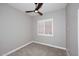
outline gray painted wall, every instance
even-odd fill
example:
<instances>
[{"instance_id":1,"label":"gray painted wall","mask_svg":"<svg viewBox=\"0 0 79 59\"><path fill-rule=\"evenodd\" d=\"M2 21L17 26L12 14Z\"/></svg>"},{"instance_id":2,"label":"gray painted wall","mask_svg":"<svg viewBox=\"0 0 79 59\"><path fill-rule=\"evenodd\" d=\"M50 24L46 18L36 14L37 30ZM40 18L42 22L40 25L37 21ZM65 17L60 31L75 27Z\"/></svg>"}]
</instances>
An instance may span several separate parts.
<instances>
[{"instance_id":1,"label":"gray painted wall","mask_svg":"<svg viewBox=\"0 0 79 59\"><path fill-rule=\"evenodd\" d=\"M4 54L20 46L29 42L32 38L31 32L32 34L31 30L32 32L31 28L32 29L31 25L32 23L31 17L30 17L18 10L9 6L7 5L9 4L0 4L0 55Z\"/></svg>"},{"instance_id":2,"label":"gray painted wall","mask_svg":"<svg viewBox=\"0 0 79 59\"><path fill-rule=\"evenodd\" d=\"M66 48L66 26L65 13L65 9L63 8L64 9L57 10L48 14L44 14L43 16L36 16L33 20L33 26L34 24L33 29L33 39L38 42L49 44L61 47ZM45 36L47 37L43 36L38 36L37 33L37 22L38 20L49 19L49 18L53 19L53 26L54 30L53 28L54 32L54 36L53 37L49 37Z\"/></svg>"},{"instance_id":3,"label":"gray painted wall","mask_svg":"<svg viewBox=\"0 0 79 59\"><path fill-rule=\"evenodd\" d=\"M71 3L73 4L68 4L66 8L66 17L67 15L66 19L67 17L66 21L66 25L67 31L66 29L67 34L67 38L66 36L67 39L66 41L66 45L67 51L68 51L70 55L75 56L79 55L78 54L78 30L77 32L78 26L78 14L79 4L75 3Z\"/></svg>"}]
</instances>

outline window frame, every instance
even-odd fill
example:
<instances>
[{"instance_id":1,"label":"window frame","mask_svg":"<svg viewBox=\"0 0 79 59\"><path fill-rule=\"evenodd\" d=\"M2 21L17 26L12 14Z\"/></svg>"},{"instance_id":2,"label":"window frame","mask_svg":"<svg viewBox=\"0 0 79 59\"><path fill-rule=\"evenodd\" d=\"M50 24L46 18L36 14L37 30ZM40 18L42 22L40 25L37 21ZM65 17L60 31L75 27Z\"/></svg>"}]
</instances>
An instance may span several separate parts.
<instances>
[{"instance_id":1,"label":"window frame","mask_svg":"<svg viewBox=\"0 0 79 59\"><path fill-rule=\"evenodd\" d=\"M48 19L38 20L37 23L37 35L42 36L54 36L53 33L53 17L52 19ZM45 26L45 22L49 22L47 21L52 21L52 34L45 34ZM42 22L44 23L44 35L43 33L39 33L38 29L38 25L41 21Z\"/></svg>"}]
</instances>

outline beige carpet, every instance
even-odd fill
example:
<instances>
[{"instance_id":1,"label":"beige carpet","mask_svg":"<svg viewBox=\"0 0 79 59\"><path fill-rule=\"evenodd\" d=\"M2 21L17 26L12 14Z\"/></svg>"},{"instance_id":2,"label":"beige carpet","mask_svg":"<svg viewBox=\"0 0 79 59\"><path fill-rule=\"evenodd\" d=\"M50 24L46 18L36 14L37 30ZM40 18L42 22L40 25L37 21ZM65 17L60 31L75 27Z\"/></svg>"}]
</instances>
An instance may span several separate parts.
<instances>
[{"instance_id":1,"label":"beige carpet","mask_svg":"<svg viewBox=\"0 0 79 59\"><path fill-rule=\"evenodd\" d=\"M66 51L61 49L54 48L47 46L39 44L33 43L30 44L19 50L9 55L10 56L66 56Z\"/></svg>"}]
</instances>

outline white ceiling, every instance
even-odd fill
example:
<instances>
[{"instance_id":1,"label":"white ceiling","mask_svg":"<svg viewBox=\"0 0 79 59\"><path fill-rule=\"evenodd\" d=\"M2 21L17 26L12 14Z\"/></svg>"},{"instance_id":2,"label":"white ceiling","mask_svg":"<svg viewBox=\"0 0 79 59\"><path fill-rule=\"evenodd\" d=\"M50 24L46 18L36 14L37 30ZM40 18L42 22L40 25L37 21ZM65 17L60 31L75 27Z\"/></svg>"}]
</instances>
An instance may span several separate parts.
<instances>
[{"instance_id":1,"label":"white ceiling","mask_svg":"<svg viewBox=\"0 0 79 59\"><path fill-rule=\"evenodd\" d=\"M50 12L63 8L65 8L67 4L65 3L44 3L43 6L38 10L41 11L42 13L46 13ZM27 11L34 10L35 8L35 4L33 3L9 3L9 5L20 10L24 12ZM31 13L27 13L27 14L32 16L37 15L39 14Z\"/></svg>"}]
</instances>

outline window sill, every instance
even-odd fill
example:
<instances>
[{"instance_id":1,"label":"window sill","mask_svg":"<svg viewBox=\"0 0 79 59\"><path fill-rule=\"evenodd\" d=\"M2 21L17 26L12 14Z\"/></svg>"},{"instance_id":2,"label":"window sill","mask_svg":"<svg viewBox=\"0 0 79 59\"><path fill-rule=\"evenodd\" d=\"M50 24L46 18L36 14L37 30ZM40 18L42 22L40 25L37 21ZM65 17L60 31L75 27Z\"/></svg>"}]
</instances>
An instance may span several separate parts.
<instances>
[{"instance_id":1,"label":"window sill","mask_svg":"<svg viewBox=\"0 0 79 59\"><path fill-rule=\"evenodd\" d=\"M43 34L38 34L38 36L46 36L53 37L55 35Z\"/></svg>"}]
</instances>

